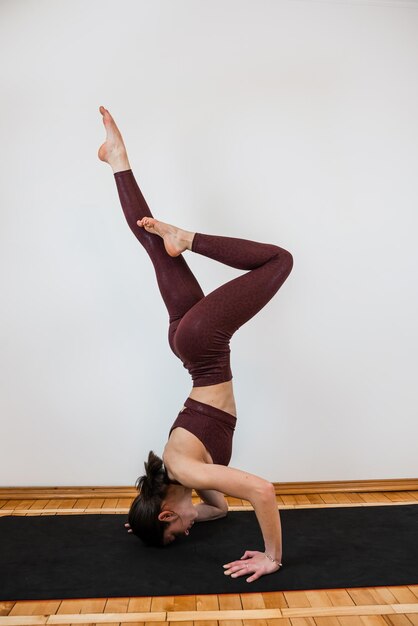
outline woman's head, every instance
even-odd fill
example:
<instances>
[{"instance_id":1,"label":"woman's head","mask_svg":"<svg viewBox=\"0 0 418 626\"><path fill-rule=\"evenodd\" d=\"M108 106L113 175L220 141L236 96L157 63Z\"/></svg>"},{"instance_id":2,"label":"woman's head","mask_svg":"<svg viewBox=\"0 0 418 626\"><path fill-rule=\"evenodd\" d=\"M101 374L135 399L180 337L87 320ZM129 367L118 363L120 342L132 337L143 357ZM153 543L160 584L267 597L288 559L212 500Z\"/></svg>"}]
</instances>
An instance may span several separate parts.
<instances>
[{"instance_id":1,"label":"woman's head","mask_svg":"<svg viewBox=\"0 0 418 626\"><path fill-rule=\"evenodd\" d=\"M163 521L158 518L161 511L161 506L167 493L170 482L162 460L153 451L149 451L148 461L144 463L146 474L138 478L135 484L140 493L134 500L131 505L128 516L128 521L133 533L149 545L164 545L164 529L169 526L169 521Z\"/></svg>"},{"instance_id":2,"label":"woman's head","mask_svg":"<svg viewBox=\"0 0 418 626\"><path fill-rule=\"evenodd\" d=\"M146 474L137 479L136 486L140 492L131 505L128 517L128 521L133 533L149 545L159 546L171 543L179 535L188 535L191 528L197 517L197 511L192 502L191 494L192 490L170 481L161 459L151 451L148 457L148 461L144 463Z\"/></svg>"}]
</instances>

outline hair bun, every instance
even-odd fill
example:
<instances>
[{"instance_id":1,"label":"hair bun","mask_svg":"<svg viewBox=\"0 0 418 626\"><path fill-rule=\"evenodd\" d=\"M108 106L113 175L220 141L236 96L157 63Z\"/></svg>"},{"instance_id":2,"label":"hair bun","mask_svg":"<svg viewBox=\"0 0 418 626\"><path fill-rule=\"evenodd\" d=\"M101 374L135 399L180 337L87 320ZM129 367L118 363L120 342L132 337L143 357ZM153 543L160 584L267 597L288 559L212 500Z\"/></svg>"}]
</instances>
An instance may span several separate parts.
<instances>
[{"instance_id":1,"label":"hair bun","mask_svg":"<svg viewBox=\"0 0 418 626\"><path fill-rule=\"evenodd\" d=\"M153 451L149 452L148 460L144 464L146 474L138 478L135 484L136 488L147 498L151 496L155 493L158 494L163 486L167 484L167 475L164 468L162 459L156 455Z\"/></svg>"}]
</instances>

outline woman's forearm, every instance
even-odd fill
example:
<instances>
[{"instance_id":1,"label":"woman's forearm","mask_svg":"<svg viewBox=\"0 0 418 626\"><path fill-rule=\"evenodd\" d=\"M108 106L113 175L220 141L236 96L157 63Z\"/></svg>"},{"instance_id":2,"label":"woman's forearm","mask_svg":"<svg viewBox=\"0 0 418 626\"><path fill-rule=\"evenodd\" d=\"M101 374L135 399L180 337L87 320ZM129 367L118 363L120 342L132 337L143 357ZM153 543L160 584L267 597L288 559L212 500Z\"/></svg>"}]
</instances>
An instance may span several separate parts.
<instances>
[{"instance_id":1,"label":"woman's forearm","mask_svg":"<svg viewBox=\"0 0 418 626\"><path fill-rule=\"evenodd\" d=\"M206 464L189 459L177 466L175 472L172 468L173 475L182 485L199 490L213 490L249 501L254 508L264 540L266 552L275 559L280 561L282 554L282 539L280 518L275 495L275 490L273 484L262 478L234 468L213 464Z\"/></svg>"},{"instance_id":2,"label":"woman's forearm","mask_svg":"<svg viewBox=\"0 0 418 626\"><path fill-rule=\"evenodd\" d=\"M250 500L255 511L263 537L265 546L265 551L276 560L281 561L282 555L282 537L280 517L277 505L274 486L270 483L266 483L262 489L256 489Z\"/></svg>"}]
</instances>

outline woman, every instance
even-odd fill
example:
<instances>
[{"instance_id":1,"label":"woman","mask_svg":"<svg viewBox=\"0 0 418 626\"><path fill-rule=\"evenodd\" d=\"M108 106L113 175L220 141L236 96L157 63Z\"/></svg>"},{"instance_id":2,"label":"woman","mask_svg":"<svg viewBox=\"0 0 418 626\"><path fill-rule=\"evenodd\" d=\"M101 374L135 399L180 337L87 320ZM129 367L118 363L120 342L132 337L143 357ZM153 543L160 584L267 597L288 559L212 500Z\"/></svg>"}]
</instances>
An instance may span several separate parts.
<instances>
[{"instance_id":1,"label":"woman","mask_svg":"<svg viewBox=\"0 0 418 626\"><path fill-rule=\"evenodd\" d=\"M180 534L188 535L194 522L213 520L225 516L228 509L224 494L248 500L254 508L264 540L265 552L248 551L238 560L224 565L224 573L233 578L249 574L248 583L281 568L282 547L281 526L273 485L262 478L228 466L232 450L232 441L236 420L236 409L233 391L229 341L234 333L266 305L287 278L293 266L292 254L278 246L241 239L190 232L154 219L133 175L122 137L111 115L104 107L99 107L107 135L105 143L99 148L98 157L112 167L122 208L131 230L146 250L154 266L158 285L169 314L168 344L192 376L193 387L172 427L161 459L151 452L145 465L146 474L138 479L136 485L140 491L130 507L127 528L149 545L163 545L171 542ZM248 271L205 296L182 254L187 250L209 257L232 267ZM195 506L192 502L193 488L203 502Z\"/></svg>"}]
</instances>

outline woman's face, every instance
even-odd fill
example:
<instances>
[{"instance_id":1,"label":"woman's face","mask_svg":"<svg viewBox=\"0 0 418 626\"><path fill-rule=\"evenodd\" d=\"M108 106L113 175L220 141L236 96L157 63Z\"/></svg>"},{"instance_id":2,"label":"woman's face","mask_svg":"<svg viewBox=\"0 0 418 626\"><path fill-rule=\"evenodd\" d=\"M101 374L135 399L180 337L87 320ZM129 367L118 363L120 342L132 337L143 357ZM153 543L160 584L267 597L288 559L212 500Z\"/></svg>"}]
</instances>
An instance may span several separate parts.
<instances>
[{"instance_id":1,"label":"woman's face","mask_svg":"<svg viewBox=\"0 0 418 626\"><path fill-rule=\"evenodd\" d=\"M198 514L194 506L192 504L189 508L177 512L165 510L159 514L159 519L170 523L164 532L164 543L167 544L171 543L175 540L177 536L184 535L188 536L191 528Z\"/></svg>"}]
</instances>

